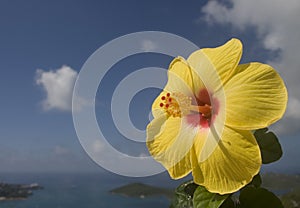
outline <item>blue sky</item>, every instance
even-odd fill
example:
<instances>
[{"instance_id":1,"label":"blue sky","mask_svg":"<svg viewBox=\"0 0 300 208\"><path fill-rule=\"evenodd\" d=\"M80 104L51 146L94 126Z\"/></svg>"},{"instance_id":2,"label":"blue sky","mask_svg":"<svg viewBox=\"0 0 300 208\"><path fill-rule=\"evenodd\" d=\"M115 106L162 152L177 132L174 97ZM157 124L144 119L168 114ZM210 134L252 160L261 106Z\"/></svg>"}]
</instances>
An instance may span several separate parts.
<instances>
[{"instance_id":1,"label":"blue sky","mask_svg":"<svg viewBox=\"0 0 300 208\"><path fill-rule=\"evenodd\" d=\"M255 61L271 63L280 72L287 84L291 101L286 116L274 129L279 135L286 155L281 161L270 166L265 170L300 172L300 167L293 158L300 156L297 150L299 146L300 96L298 84L300 63L296 55L300 36L298 17L300 5L297 1L290 0L285 4L278 0L277 4L268 0L262 1L191 1L187 3L175 0L157 1L118 1L114 0L104 1L43 1L33 0L24 1L10 0L1 0L0 5L0 67L1 71L0 82L1 104L0 113L1 117L0 126L0 172L15 172L102 171L96 164L91 161L79 144L73 124L70 103L68 97L71 85L66 84L62 89L69 91L54 91L51 100L47 91L53 87L49 81L57 80L57 70L64 68L62 78L65 83L73 83L74 79L89 56L105 43L120 36L139 31L162 31L176 34L191 41L200 47L214 47L222 44L231 38L236 37L242 40L244 47L242 62ZM139 154L145 150L142 144L132 147L117 131L109 114L110 98L118 82L129 73L142 67L153 66L167 67L172 58L166 56L150 54L143 56L134 56L122 61L111 70L102 83L106 91L97 91L102 97L96 104L98 123L104 122L104 132L110 139L112 144L127 154ZM145 110L150 109L151 101L159 91L142 91L131 104L139 106L140 100L145 100L145 106L136 108L139 116L132 116L133 122L142 130L147 122ZM126 68L121 74L119 68ZM42 80L42 75L46 75Z\"/></svg>"}]
</instances>

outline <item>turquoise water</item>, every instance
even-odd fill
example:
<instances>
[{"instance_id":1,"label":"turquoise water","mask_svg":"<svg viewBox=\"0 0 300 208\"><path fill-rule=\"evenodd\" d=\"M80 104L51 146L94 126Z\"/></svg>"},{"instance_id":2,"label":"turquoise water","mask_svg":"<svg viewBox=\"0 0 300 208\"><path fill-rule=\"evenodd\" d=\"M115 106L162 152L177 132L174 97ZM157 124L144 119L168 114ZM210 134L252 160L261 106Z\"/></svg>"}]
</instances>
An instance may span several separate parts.
<instances>
[{"instance_id":1,"label":"turquoise water","mask_svg":"<svg viewBox=\"0 0 300 208\"><path fill-rule=\"evenodd\" d=\"M12 183L38 183L44 187L44 189L35 191L33 195L25 200L0 202L0 207L3 208L103 208L139 208L168 207L170 203L166 197L162 196L151 197L142 199L138 198L133 198L110 194L109 190L134 182L141 182L162 187L175 188L181 181L172 181L165 173L154 177L142 178L129 178L108 174L98 173L96 174L0 174L0 181Z\"/></svg>"}]
</instances>

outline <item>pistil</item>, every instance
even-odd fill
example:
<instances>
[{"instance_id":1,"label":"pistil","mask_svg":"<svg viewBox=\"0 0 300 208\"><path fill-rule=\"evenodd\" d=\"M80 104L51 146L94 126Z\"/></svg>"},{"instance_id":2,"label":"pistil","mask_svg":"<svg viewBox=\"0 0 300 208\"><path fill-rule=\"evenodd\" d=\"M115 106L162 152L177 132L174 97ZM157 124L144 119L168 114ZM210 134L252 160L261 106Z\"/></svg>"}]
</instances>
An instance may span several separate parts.
<instances>
[{"instance_id":1,"label":"pistil","mask_svg":"<svg viewBox=\"0 0 300 208\"><path fill-rule=\"evenodd\" d=\"M199 106L191 105L190 107L191 111L198 112L204 117L209 118L211 115L212 107L210 105L206 104L203 106Z\"/></svg>"},{"instance_id":2,"label":"pistil","mask_svg":"<svg viewBox=\"0 0 300 208\"><path fill-rule=\"evenodd\" d=\"M202 106L194 105L192 105L192 98L183 94L184 93L177 92L173 92L175 93L168 93L165 95L161 97L161 100L160 107L164 109L167 114L174 117L179 117L191 114L191 112L196 112L200 114L208 120L211 116L212 107L210 105L206 104Z\"/></svg>"}]
</instances>

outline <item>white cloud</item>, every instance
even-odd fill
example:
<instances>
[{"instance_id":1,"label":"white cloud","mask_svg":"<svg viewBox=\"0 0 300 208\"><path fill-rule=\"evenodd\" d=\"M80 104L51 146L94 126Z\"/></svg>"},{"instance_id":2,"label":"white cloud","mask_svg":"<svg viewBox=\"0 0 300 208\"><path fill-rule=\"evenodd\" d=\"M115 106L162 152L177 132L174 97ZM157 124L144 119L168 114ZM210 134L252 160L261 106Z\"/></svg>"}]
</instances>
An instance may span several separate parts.
<instances>
[{"instance_id":1,"label":"white cloud","mask_svg":"<svg viewBox=\"0 0 300 208\"><path fill-rule=\"evenodd\" d=\"M63 66L60 68L55 70L47 71L40 69L36 70L36 83L41 86L45 90L46 94L46 98L42 102L43 108L46 110L56 109L66 111L70 111L72 108L72 95L74 86L77 76L77 72L71 68L67 66Z\"/></svg>"},{"instance_id":2,"label":"white cloud","mask_svg":"<svg viewBox=\"0 0 300 208\"><path fill-rule=\"evenodd\" d=\"M91 100L86 99L79 96L80 95L73 94L73 99L71 100L73 100L72 104L73 104L72 108L73 112L78 112L82 110L82 108L87 106L89 107L93 106L94 102ZM103 106L104 104L100 102L99 101L98 106L99 106L103 108L105 106Z\"/></svg>"},{"instance_id":3,"label":"white cloud","mask_svg":"<svg viewBox=\"0 0 300 208\"><path fill-rule=\"evenodd\" d=\"M264 48L270 50L280 50L280 55L277 59L269 60L268 63L278 70L285 81L288 89L290 100L285 118L278 123L281 125L276 125L281 133L300 131L300 89L300 84L299 80L300 76L300 61L299 57L300 43L300 23L299 19L300 9L300 1L296 0L283 1L281 0L250 0L231 0L226 3L232 4L229 7L219 2L221 1L209 1L202 9L206 21L211 24L217 23L222 24L229 24L233 27L241 31L252 27L256 28L257 35L261 40ZM298 125L290 125L291 119Z\"/></svg>"},{"instance_id":4,"label":"white cloud","mask_svg":"<svg viewBox=\"0 0 300 208\"><path fill-rule=\"evenodd\" d=\"M141 49L146 52L152 51L156 49L157 47L156 43L152 42L154 41L148 40L143 40L141 44Z\"/></svg>"}]
</instances>

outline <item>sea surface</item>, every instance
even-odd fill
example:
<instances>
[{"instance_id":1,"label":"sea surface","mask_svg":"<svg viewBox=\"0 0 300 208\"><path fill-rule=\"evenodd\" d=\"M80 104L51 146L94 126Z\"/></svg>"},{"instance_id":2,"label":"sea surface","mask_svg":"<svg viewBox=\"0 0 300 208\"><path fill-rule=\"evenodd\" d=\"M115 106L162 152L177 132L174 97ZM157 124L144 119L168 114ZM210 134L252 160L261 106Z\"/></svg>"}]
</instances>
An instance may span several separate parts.
<instances>
[{"instance_id":1,"label":"sea surface","mask_svg":"<svg viewBox=\"0 0 300 208\"><path fill-rule=\"evenodd\" d=\"M156 176L143 178L133 178L123 177L107 173L62 173L58 174L42 173L38 174L20 173L0 174L0 181L8 183L19 183L24 184L37 183L43 186L44 189L34 191L34 194L27 199L15 201L0 201L0 208L103 208L151 208L155 207L160 208L169 207L170 203L170 199L168 199L164 196L154 196L146 198L134 198L110 194L109 191L113 189L130 183L141 182L151 185L168 188L176 188L182 181L176 181L170 180L167 174L161 174Z\"/></svg>"}]
</instances>

